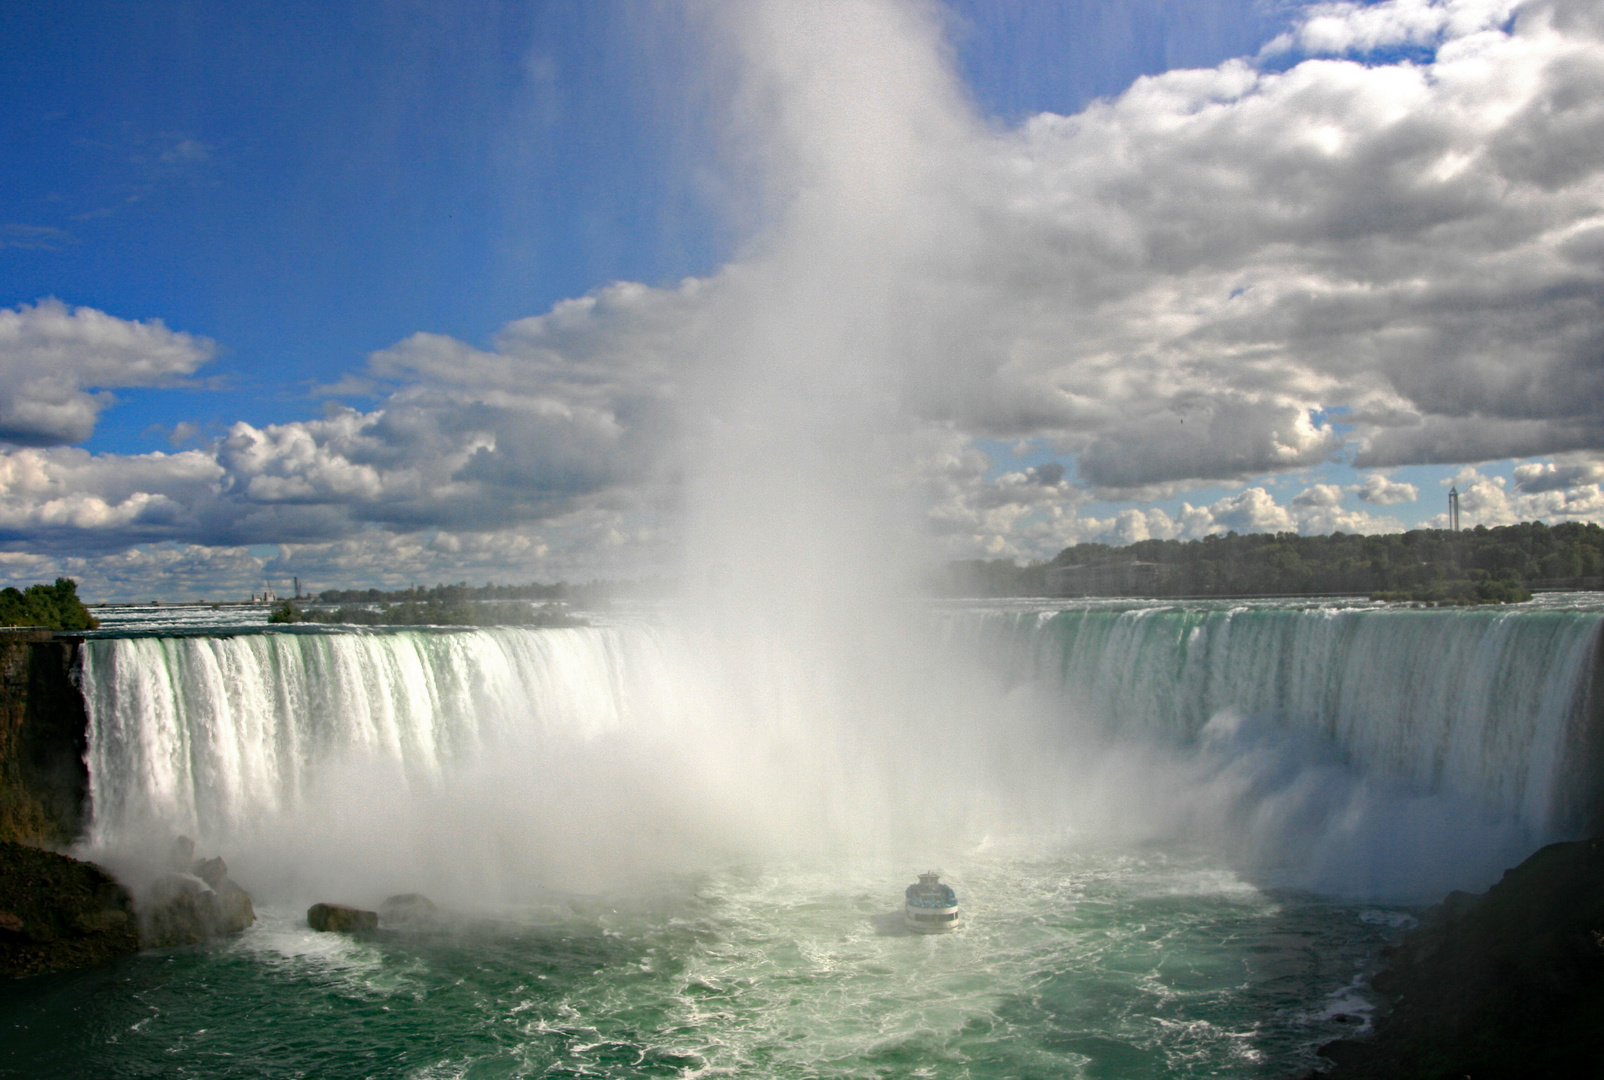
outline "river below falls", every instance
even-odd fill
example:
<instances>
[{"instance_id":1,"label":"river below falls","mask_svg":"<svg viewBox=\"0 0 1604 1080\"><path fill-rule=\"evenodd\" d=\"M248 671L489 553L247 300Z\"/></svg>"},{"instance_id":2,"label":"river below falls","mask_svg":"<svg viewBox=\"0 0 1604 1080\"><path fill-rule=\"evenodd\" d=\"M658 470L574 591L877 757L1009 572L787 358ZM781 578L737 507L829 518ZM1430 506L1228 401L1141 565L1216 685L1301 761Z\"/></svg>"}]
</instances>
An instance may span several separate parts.
<instances>
[{"instance_id":1,"label":"river below falls","mask_svg":"<svg viewBox=\"0 0 1604 1080\"><path fill-rule=\"evenodd\" d=\"M982 851L943 871L959 892L966 924L957 933L927 937L905 933L898 915L902 889L922 867L879 863L746 865L678 876L626 894L558 895L519 909L457 912L437 926L351 937L309 931L303 909L263 899L255 927L228 942L145 953L93 972L22 979L0 987L0 1075L34 1077L855 1077L1006 1078L1279 1077L1313 1065L1318 1045L1366 1027L1369 1007L1358 982L1376 967L1381 946L1411 921L1410 909L1336 900L1247 881L1206 848L1067 845L1056 849Z\"/></svg>"}]
</instances>

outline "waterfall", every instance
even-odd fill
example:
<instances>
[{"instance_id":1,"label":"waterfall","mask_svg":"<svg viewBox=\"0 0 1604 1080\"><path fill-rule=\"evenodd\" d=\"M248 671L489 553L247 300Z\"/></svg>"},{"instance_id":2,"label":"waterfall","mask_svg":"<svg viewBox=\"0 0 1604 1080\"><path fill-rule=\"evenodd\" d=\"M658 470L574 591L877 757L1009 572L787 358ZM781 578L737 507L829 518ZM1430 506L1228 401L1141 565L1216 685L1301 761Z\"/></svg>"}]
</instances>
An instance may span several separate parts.
<instances>
[{"instance_id":1,"label":"waterfall","mask_svg":"<svg viewBox=\"0 0 1604 1080\"><path fill-rule=\"evenodd\" d=\"M585 629L374 633L283 633L105 638L86 641L82 679L90 720L89 755L94 844L111 846L153 822L196 836L232 834L258 816L292 808L330 763L360 759L387 762L403 783L426 786L451 766L513 739L582 740L659 713L635 700L660 664L652 635L641 630Z\"/></svg>"},{"instance_id":2,"label":"waterfall","mask_svg":"<svg viewBox=\"0 0 1604 1080\"><path fill-rule=\"evenodd\" d=\"M950 608L931 634L905 624L906 639L861 655L851 635L810 652L785 639L640 622L589 628L283 632L91 637L84 649L93 847L107 852L183 832L289 876L316 862L328 882L368 859L367 879L411 890L425 867L449 867L430 888L494 876L510 866L576 881L717 852L880 851L935 856L1001 837L1097 832L1158 837L1180 833L1226 842L1248 864L1274 865L1299 887L1403 896L1478 885L1541 842L1577 834L1589 825L1599 786L1597 659L1602 613L1571 608L1416 610L1354 605L1091 603Z\"/></svg>"},{"instance_id":3,"label":"waterfall","mask_svg":"<svg viewBox=\"0 0 1604 1080\"><path fill-rule=\"evenodd\" d=\"M1585 828L1597 802L1599 728L1593 690L1603 613L1563 608L1388 609L1371 606L1167 605L1087 604L1064 610L997 611L954 621L954 632L993 652L1011 682L1045 682L1119 735L1194 745L1222 714L1255 717L1330 744L1364 774L1403 781L1419 792L1454 794L1490 805L1518 819L1534 836L1553 839Z\"/></svg>"},{"instance_id":4,"label":"waterfall","mask_svg":"<svg viewBox=\"0 0 1604 1080\"><path fill-rule=\"evenodd\" d=\"M740 635L641 621L606 627L263 632L99 637L85 643L82 680L90 721L91 851L157 850L179 832L279 875L360 872L396 891L415 891L426 868L454 868L428 887L443 896L460 881L499 878L504 899L538 879L588 883L670 867L720 851L744 855L857 844L903 814L902 834L954 833L969 808L928 772L945 750L899 745L901 726L924 709L898 710L899 677L876 682L874 666L752 630Z\"/></svg>"}]
</instances>

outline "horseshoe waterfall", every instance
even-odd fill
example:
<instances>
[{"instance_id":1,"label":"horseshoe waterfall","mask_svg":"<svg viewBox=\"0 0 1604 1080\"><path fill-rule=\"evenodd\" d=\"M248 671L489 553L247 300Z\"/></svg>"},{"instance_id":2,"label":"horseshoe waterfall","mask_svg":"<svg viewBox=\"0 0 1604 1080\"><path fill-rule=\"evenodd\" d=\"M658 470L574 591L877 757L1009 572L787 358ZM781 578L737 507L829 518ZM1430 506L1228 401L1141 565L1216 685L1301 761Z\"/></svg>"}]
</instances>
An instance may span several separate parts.
<instances>
[{"instance_id":1,"label":"horseshoe waterfall","mask_svg":"<svg viewBox=\"0 0 1604 1080\"><path fill-rule=\"evenodd\" d=\"M1360 602L1026 602L924 606L820 642L786 637L783 621L740 627L657 611L575 628L270 632L261 627L114 630L84 642L80 681L88 709L92 822L82 850L112 867L187 835L221 855L258 904L259 922L235 940L133 957L116 971L136 992L100 1002L94 1048L60 1052L61 1076L90 1065L109 1075L161 1048L175 1064L210 1075L539 1076L1275 1076L1312 1065L1316 1046L1369 1023L1367 980L1388 937L1452 888L1482 889L1543 843L1584 835L1595 821L1600 788L1600 628L1604 607L1574 594L1507 608L1412 609ZM311 932L302 913L316 900L367 906L408 892L430 896L440 920L354 937ZM935 938L903 933L897 911L903 885L936 864L959 892L964 928Z\"/></svg>"}]
</instances>

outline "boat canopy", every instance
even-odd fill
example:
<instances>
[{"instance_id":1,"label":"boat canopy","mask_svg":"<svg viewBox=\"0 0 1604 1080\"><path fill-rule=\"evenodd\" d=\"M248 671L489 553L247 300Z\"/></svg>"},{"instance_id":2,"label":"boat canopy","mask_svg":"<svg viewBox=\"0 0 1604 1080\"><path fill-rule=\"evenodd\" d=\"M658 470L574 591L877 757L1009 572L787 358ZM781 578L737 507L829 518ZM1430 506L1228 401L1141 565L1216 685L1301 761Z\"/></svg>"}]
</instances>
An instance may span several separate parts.
<instances>
[{"instance_id":1,"label":"boat canopy","mask_svg":"<svg viewBox=\"0 0 1604 1080\"><path fill-rule=\"evenodd\" d=\"M905 895L909 906L920 908L945 908L957 906L956 894L952 887L940 882L938 871L931 871L919 875L919 881L907 887Z\"/></svg>"}]
</instances>

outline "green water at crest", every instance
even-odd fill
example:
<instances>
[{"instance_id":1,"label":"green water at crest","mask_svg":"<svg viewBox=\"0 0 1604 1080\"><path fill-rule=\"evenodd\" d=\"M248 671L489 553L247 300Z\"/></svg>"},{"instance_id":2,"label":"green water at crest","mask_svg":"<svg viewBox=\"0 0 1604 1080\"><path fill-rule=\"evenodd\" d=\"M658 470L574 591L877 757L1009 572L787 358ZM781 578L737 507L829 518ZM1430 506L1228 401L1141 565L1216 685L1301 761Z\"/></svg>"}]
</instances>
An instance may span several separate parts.
<instances>
[{"instance_id":1,"label":"green water at crest","mask_svg":"<svg viewBox=\"0 0 1604 1080\"><path fill-rule=\"evenodd\" d=\"M0 987L0 1076L36 1077L953 1077L1277 1077L1313 1065L1315 1046L1361 1027L1368 1007L1354 987L1407 912L1255 887L1204 851L1172 848L1096 849L978 854L968 865L944 867L962 902L967 925L955 934L928 937L903 933L897 905L913 869L880 865L747 867L682 877L643 895L563 896L517 911L463 913L440 926L351 938L310 932L299 910L266 904L257 926L228 942L144 954L93 972L22 979Z\"/></svg>"}]
</instances>

